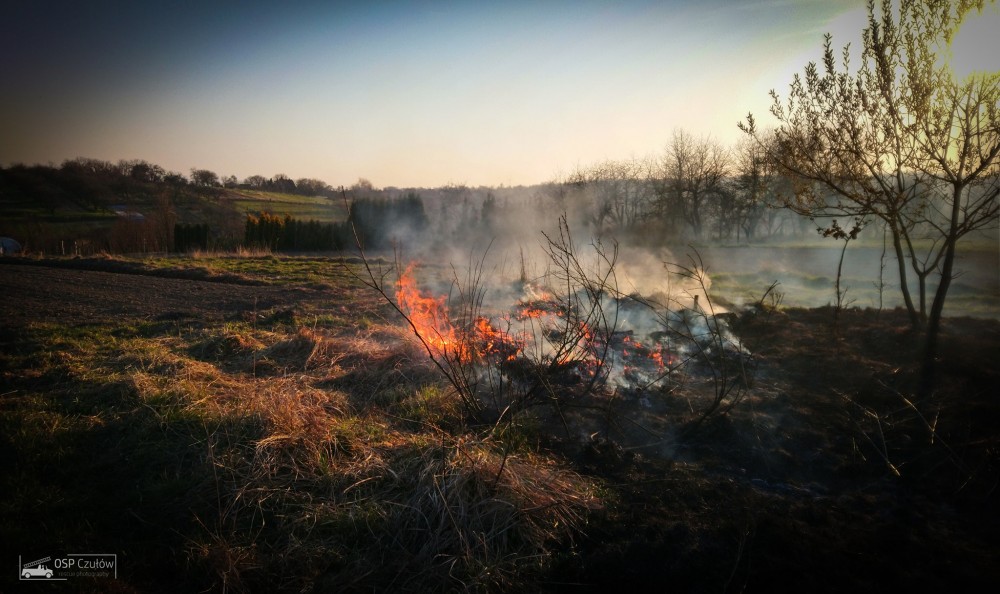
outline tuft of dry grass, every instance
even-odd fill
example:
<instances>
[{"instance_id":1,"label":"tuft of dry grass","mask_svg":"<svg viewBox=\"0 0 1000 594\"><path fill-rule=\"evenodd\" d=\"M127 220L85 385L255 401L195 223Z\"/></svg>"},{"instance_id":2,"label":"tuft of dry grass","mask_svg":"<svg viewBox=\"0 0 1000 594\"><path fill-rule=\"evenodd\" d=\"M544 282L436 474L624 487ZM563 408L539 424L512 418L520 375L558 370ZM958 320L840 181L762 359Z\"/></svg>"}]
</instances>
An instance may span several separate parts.
<instances>
[{"instance_id":1,"label":"tuft of dry grass","mask_svg":"<svg viewBox=\"0 0 1000 594\"><path fill-rule=\"evenodd\" d=\"M317 331L302 327L295 334L281 340L263 350L260 354L265 358L285 364L287 370L306 370L312 368L330 367L336 364L345 354L336 344Z\"/></svg>"},{"instance_id":2,"label":"tuft of dry grass","mask_svg":"<svg viewBox=\"0 0 1000 594\"><path fill-rule=\"evenodd\" d=\"M367 586L403 591L451 590L492 591L526 586L550 559L555 543L568 544L585 526L588 514L602 507L594 484L542 457L527 455L504 455L494 442L468 437L445 437L437 444L404 443L393 450L382 480L371 488L371 496L382 503L381 530L373 531L370 555L379 555L383 561L380 574L368 576ZM353 574L356 568L350 567L332 577L332 584L358 586Z\"/></svg>"}]
</instances>

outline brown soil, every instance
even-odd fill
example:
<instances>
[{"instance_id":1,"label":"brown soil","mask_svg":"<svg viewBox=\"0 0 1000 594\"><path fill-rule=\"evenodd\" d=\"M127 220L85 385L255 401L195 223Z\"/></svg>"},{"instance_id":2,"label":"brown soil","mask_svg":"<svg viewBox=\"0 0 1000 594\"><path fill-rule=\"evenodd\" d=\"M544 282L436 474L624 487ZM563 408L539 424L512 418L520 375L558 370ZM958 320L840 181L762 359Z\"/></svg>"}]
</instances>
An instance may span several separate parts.
<instances>
[{"instance_id":1,"label":"brown soil","mask_svg":"<svg viewBox=\"0 0 1000 594\"><path fill-rule=\"evenodd\" d=\"M7 264L0 259L0 285L3 289L3 298L0 302L0 326L15 328L34 322L83 323L105 322L111 319L173 319L177 318L216 319L288 305L318 297L318 292L310 289L243 285L226 282L213 282L47 266Z\"/></svg>"}]
</instances>

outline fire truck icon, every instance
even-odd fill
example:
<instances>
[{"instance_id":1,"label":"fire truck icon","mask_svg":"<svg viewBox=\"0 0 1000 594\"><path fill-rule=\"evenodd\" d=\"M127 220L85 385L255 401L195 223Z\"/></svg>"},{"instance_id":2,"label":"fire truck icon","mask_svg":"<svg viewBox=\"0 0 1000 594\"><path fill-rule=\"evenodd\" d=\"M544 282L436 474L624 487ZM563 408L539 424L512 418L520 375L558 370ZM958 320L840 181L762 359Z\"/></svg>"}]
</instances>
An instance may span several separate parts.
<instances>
[{"instance_id":1,"label":"fire truck icon","mask_svg":"<svg viewBox=\"0 0 1000 594\"><path fill-rule=\"evenodd\" d=\"M30 567L23 567L21 577L25 579L38 578L43 577L47 579L53 577L53 572L43 564Z\"/></svg>"}]
</instances>

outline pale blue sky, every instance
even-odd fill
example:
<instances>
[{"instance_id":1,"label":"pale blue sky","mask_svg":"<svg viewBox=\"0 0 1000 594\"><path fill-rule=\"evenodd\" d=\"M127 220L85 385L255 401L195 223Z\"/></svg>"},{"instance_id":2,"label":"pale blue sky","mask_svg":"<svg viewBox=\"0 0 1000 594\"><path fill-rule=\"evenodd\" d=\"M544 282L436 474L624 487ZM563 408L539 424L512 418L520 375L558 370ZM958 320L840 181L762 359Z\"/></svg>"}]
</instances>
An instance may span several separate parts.
<instances>
[{"instance_id":1,"label":"pale blue sky","mask_svg":"<svg viewBox=\"0 0 1000 594\"><path fill-rule=\"evenodd\" d=\"M660 153L676 127L730 144L740 136L735 124L749 111L765 116L769 89L786 90L792 74L820 56L823 32L833 32L837 46L858 37L865 10L862 0L726 0L646 2L371 2L367 3L121 2L66 3L42 1L13 8L0 22L0 74L4 83L0 103L0 164L59 162L79 156L107 159L141 158L185 174L193 167L210 169L221 175L317 177L337 186L365 176L377 186L407 186L529 184L549 180L582 164Z\"/></svg>"}]
</instances>

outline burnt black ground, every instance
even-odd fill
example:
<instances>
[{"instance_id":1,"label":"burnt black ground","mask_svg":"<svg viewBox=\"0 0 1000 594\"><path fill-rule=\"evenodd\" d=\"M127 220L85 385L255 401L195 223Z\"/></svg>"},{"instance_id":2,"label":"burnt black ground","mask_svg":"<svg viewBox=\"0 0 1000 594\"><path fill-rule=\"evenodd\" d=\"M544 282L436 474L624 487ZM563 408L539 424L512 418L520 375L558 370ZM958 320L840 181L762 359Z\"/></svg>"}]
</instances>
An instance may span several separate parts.
<instances>
[{"instance_id":1,"label":"burnt black ground","mask_svg":"<svg viewBox=\"0 0 1000 594\"><path fill-rule=\"evenodd\" d=\"M986 591L1000 583L1000 518L997 487L1000 482L1000 406L998 402L1000 326L996 321L949 319L938 364L941 380L928 401L912 398L919 376L920 332L908 329L904 312L849 311L834 328L831 310L788 310L763 321L750 313L732 321L737 334L755 346L760 363L753 393L730 414L711 420L690 437L675 444L671 456L651 456L601 443L568 454L582 472L606 480L614 502L566 555L548 587L554 591L801 592Z\"/></svg>"}]
</instances>

